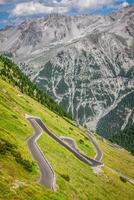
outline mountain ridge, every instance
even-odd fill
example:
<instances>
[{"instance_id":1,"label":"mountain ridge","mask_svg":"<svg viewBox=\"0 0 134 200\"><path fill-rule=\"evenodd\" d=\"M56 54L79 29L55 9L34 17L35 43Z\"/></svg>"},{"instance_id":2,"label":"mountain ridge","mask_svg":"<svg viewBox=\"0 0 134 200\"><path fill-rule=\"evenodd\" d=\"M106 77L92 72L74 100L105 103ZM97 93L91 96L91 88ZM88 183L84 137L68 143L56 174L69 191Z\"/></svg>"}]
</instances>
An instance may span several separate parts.
<instances>
[{"instance_id":1,"label":"mountain ridge","mask_svg":"<svg viewBox=\"0 0 134 200\"><path fill-rule=\"evenodd\" d=\"M4 37L0 37L0 52L10 56L19 64L21 69L35 82L46 91L61 105L75 118L78 123L86 124L89 127L95 130L100 120L114 109L122 99L134 90L134 85L133 81L134 73L134 53L133 49L134 45L134 26L133 22L134 16L134 6L130 6L108 16L80 16L76 17L56 16L55 15L44 19L39 19L24 23L14 29L8 29L3 32ZM124 120L119 128L121 129L127 118L128 112L125 113ZM103 128L104 136L107 130ZM116 127L118 129L119 116Z\"/></svg>"},{"instance_id":2,"label":"mountain ridge","mask_svg":"<svg viewBox=\"0 0 134 200\"><path fill-rule=\"evenodd\" d=\"M55 192L52 191L38 184L39 170L29 151L27 143L27 139L33 134L33 130L26 118L26 115L39 116L51 131L55 133L57 137L64 138L72 137L75 140L80 150L88 156L95 157L95 151L90 141L86 137L86 131L88 130L81 127L77 127L77 124L70 120L66 120L55 113L49 110L46 106L42 105L26 94L22 93L17 86L12 83L17 80L18 79L17 73L14 72L13 81L7 72L6 76L0 75L0 200L10 199L12 200L16 199L23 200L27 199L30 200L47 200L51 199L61 200L80 199L87 200L92 198L93 200L100 199L106 200L110 198L110 200L116 200L117 198L120 200L133 199L134 190L131 182L134 178L134 171L133 167L134 163L134 157L127 151L97 135L96 134L92 135L103 152L103 158L104 166L100 169L92 168L77 159L68 151L52 139L44 132L38 141L38 145L41 149L43 153L48 160L55 171L57 187ZM0 60L0 70L7 66L2 62L4 61ZM16 70L15 66L10 66L11 70ZM9 61L9 65L14 64Z\"/></svg>"}]
</instances>

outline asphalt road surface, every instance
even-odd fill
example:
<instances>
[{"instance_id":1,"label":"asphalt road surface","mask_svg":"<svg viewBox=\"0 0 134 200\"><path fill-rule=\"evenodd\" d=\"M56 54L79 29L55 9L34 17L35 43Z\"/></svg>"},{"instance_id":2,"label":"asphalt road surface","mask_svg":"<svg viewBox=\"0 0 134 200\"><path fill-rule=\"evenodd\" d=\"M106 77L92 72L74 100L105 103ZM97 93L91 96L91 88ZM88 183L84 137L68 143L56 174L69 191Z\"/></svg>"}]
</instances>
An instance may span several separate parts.
<instances>
[{"instance_id":1,"label":"asphalt road surface","mask_svg":"<svg viewBox=\"0 0 134 200\"><path fill-rule=\"evenodd\" d=\"M49 163L40 149L37 145L36 142L39 138L41 135L42 130L41 129L38 125L34 119L32 119L28 118L29 123L30 122L34 129L34 134L28 140L28 146L34 159L37 163L40 169L40 177L39 182L40 184L45 186L53 190L55 190L56 185L55 182L55 175L53 170Z\"/></svg>"},{"instance_id":2,"label":"asphalt road surface","mask_svg":"<svg viewBox=\"0 0 134 200\"><path fill-rule=\"evenodd\" d=\"M96 155L94 159L99 162L101 162L103 155L103 154L100 148L99 149L99 145L98 145L90 132L88 132L87 135L90 140L93 144L96 150Z\"/></svg>"}]
</instances>

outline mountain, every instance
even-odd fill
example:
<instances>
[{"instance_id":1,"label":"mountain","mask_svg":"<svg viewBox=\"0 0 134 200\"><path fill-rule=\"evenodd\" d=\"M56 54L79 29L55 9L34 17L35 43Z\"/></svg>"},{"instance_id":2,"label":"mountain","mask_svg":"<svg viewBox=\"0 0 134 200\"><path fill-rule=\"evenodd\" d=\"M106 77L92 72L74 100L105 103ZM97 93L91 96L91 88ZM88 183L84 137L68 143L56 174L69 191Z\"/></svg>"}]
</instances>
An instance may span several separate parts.
<instances>
[{"instance_id":1,"label":"mountain","mask_svg":"<svg viewBox=\"0 0 134 200\"><path fill-rule=\"evenodd\" d=\"M48 93L55 99L57 103L64 107L78 123L83 124L92 129L97 131L101 135L110 138L118 132L126 127L129 120L133 123L134 102L133 100L134 90L134 10L134 6L128 6L108 16L96 16L92 15L76 16L71 16L51 15L48 17L25 22L16 27L11 27L0 31L0 52L12 58L31 79L33 82L37 83L39 87L44 89Z\"/></svg>"},{"instance_id":2,"label":"mountain","mask_svg":"<svg viewBox=\"0 0 134 200\"><path fill-rule=\"evenodd\" d=\"M130 124L129 126L129 122L126 128L125 126L125 129L121 131L117 134L113 135L111 139L109 139L113 142L115 142L119 145L122 146L128 150L128 151L132 152L133 156L134 154L134 147L133 143L134 139L134 125L130 123Z\"/></svg>"},{"instance_id":3,"label":"mountain","mask_svg":"<svg viewBox=\"0 0 134 200\"><path fill-rule=\"evenodd\" d=\"M105 164L100 168L93 168L79 160L65 148L50 137L44 131L37 144L41 148L43 156L45 156L55 172L56 186L56 190L55 192L43 186L38 183L40 171L30 152L27 144L28 138L32 135L34 130L26 119L26 115L39 116L46 125L57 137L72 138L78 146L79 150L88 156L94 157L96 153L93 145L86 135L87 130L81 127L80 128L72 121L48 109L48 105L42 104L37 99L33 98L31 86L34 86L30 81L18 68L13 62L6 58L0 57L0 199L4 200L8 199L12 200L16 199L21 200L65 200L78 199L86 200L90 199L94 200L98 199L109 200L133 200L134 192L133 186L134 172L134 157L127 151L97 135L92 136L100 147L103 154L102 162ZM25 78L27 84L20 87L19 83L23 83Z\"/></svg>"}]
</instances>

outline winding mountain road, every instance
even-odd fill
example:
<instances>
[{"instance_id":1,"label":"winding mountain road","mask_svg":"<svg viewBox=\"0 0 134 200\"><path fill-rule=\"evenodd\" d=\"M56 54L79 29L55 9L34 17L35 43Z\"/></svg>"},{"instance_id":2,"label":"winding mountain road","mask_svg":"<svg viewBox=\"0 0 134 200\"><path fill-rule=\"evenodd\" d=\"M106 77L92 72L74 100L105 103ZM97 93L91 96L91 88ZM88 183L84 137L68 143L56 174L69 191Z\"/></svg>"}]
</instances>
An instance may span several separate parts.
<instances>
[{"instance_id":1,"label":"winding mountain road","mask_svg":"<svg viewBox=\"0 0 134 200\"><path fill-rule=\"evenodd\" d=\"M49 130L45 125L40 118L30 116L26 116L27 119L31 124L34 129L34 133L28 140L28 146L34 159L37 163L40 169L40 178L39 183L50 188L50 189L55 190L56 186L55 174L54 171L42 152L40 148L37 146L36 142L39 138L41 135L42 130L45 132L52 138L68 150L77 158L92 167L102 166L104 164L99 160L103 157L102 156L101 152L98 146L91 136L91 139L89 135L89 137L94 145L97 151L96 159L93 159L80 152L76 147L76 145L74 149L74 144L68 138L68 143L65 142L63 138L59 137Z\"/></svg>"},{"instance_id":2,"label":"winding mountain road","mask_svg":"<svg viewBox=\"0 0 134 200\"><path fill-rule=\"evenodd\" d=\"M89 132L88 131L87 136L90 140L94 146L96 150L96 155L94 159L97 161L101 162L103 155L103 154L99 146L93 137L93 134Z\"/></svg>"},{"instance_id":3,"label":"winding mountain road","mask_svg":"<svg viewBox=\"0 0 134 200\"><path fill-rule=\"evenodd\" d=\"M36 142L39 138L41 135L42 130L41 129L38 125L34 119L27 118L29 122L30 122L34 129L34 133L33 136L30 137L27 142L28 144L28 146L34 159L37 163L40 169L40 177L39 182L40 184L45 186L53 190L55 190L56 186L55 178L55 174L54 171L49 163L40 149L37 145Z\"/></svg>"},{"instance_id":4,"label":"winding mountain road","mask_svg":"<svg viewBox=\"0 0 134 200\"><path fill-rule=\"evenodd\" d=\"M50 131L45 125L42 121L42 120L38 118L34 118L35 120L42 129L44 131L51 137L56 141L66 148L67 149L76 157L80 160L91 166L95 166L102 165L102 163L98 161L96 161L96 160L89 157L87 158L84 157L83 154L77 151L75 151L77 150L73 148L67 144L59 137Z\"/></svg>"},{"instance_id":5,"label":"winding mountain road","mask_svg":"<svg viewBox=\"0 0 134 200\"><path fill-rule=\"evenodd\" d=\"M60 137L62 140L68 144L70 145L68 146L70 146L74 149L78 151L79 151L77 144L76 144L75 140L69 137Z\"/></svg>"}]
</instances>

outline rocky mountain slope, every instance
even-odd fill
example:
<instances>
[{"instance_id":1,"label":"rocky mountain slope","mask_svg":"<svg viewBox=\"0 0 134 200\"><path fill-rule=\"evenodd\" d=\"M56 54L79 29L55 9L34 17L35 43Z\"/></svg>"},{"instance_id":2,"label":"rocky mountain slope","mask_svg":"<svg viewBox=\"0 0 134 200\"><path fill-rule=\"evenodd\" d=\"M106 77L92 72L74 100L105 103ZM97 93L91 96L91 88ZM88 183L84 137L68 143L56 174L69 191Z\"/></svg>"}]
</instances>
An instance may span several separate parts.
<instances>
[{"instance_id":1,"label":"rocky mountain slope","mask_svg":"<svg viewBox=\"0 0 134 200\"><path fill-rule=\"evenodd\" d=\"M129 121L133 122L133 118L134 102L132 97L134 94L134 13L134 6L128 6L130 7L123 8L116 13L114 13L109 16L74 16L76 17L66 16L52 15L47 18L43 18L25 22L19 26L0 31L0 52L12 57L20 66L23 71L30 76L32 80L54 97L58 103L64 107L76 120L78 123L82 123L94 130L96 129L99 134L109 137L114 134L120 129L124 129Z\"/></svg>"},{"instance_id":2,"label":"rocky mountain slope","mask_svg":"<svg viewBox=\"0 0 134 200\"><path fill-rule=\"evenodd\" d=\"M134 192L133 180L134 178L134 157L127 151L117 146L95 134L94 138L101 149L103 153L103 158L104 166L100 169L92 168L78 159L65 148L50 137L44 132L38 141L38 145L52 167L55 173L56 185L56 190L55 192L39 184L40 171L29 150L27 143L28 138L32 135L34 131L30 124L26 119L27 115L40 117L47 126L57 137L64 138L72 138L76 143L81 152L89 156L94 157L96 153L91 141L87 138L86 133L87 130L81 127L79 129L74 121L62 119L62 117L51 111L45 106L30 97L26 91L22 93L22 90L16 82L23 82L24 75L20 77L18 73L18 69L8 60L6 61L0 58L0 72L7 68L9 69L10 74L6 71L8 73L0 73L0 200L34 200L73 200L71 199L80 200L98 199L109 200L133 200ZM29 86L30 80L25 87L26 90L30 85ZM129 177L129 181L126 180L128 179L124 177Z\"/></svg>"}]
</instances>

